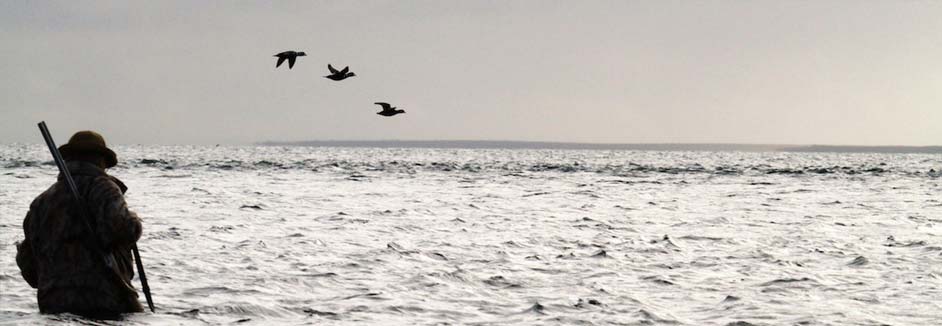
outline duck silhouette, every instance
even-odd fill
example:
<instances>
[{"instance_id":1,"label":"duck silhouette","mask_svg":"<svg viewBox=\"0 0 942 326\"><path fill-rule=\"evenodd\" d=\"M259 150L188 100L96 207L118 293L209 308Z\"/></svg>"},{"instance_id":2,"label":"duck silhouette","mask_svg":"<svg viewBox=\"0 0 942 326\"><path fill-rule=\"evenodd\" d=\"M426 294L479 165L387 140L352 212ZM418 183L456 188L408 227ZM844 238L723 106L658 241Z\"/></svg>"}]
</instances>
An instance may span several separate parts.
<instances>
[{"instance_id":1,"label":"duck silhouette","mask_svg":"<svg viewBox=\"0 0 942 326\"><path fill-rule=\"evenodd\" d=\"M339 71L333 67L328 63L328 68L332 75L324 76L324 77L332 80L339 81L343 80L347 78L356 76L356 74L352 72L349 72L349 68L348 66Z\"/></svg>"},{"instance_id":2,"label":"duck silhouette","mask_svg":"<svg viewBox=\"0 0 942 326\"><path fill-rule=\"evenodd\" d=\"M392 106L388 103L382 102L376 102L373 104L379 105L382 107L382 111L376 113L376 114L389 117L389 116L393 116L401 113L405 113L405 111Z\"/></svg>"},{"instance_id":3,"label":"duck silhouette","mask_svg":"<svg viewBox=\"0 0 942 326\"><path fill-rule=\"evenodd\" d=\"M302 56L306 56L305 52L288 51L284 51L273 56L278 57L278 60L276 64L276 68L279 67L286 59L288 62L288 68L291 69L295 63L297 57Z\"/></svg>"}]
</instances>

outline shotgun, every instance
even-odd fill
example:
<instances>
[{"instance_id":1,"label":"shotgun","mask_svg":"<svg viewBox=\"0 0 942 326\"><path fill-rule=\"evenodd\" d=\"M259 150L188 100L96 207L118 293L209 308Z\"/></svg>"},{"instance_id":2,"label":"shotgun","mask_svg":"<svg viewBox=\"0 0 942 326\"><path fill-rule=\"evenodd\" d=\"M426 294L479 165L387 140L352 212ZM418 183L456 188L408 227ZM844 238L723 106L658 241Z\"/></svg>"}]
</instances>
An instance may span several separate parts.
<instances>
[{"instance_id":1,"label":"shotgun","mask_svg":"<svg viewBox=\"0 0 942 326\"><path fill-rule=\"evenodd\" d=\"M75 202L81 209L77 210L84 225L90 234L94 234L94 230L89 222L89 217L84 208L84 201L80 195L76 185L44 121L37 124L60 172L66 181ZM131 288L120 276L115 273L113 267L115 263L113 255L106 252L94 238L86 237L86 244L90 249L98 251L101 255L103 265L108 268L111 274L119 279L124 286ZM138 270L138 274L149 309L154 313L155 309L137 246L134 243L131 248L136 264Z\"/></svg>"}]
</instances>

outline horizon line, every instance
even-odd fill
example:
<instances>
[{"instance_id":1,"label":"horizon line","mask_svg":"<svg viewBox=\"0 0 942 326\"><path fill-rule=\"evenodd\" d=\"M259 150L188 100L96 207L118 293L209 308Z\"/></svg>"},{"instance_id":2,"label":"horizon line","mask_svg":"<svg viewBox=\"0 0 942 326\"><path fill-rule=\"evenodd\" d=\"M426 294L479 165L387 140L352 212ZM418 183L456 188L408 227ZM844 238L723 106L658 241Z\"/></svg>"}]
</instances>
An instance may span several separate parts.
<instances>
[{"instance_id":1,"label":"horizon line","mask_svg":"<svg viewBox=\"0 0 942 326\"><path fill-rule=\"evenodd\" d=\"M255 142L258 146L299 146L322 147L344 146L355 147L405 147L428 148L473 148L540 149L567 149L656 150L717 150L750 151L811 152L876 152L899 153L942 153L942 145L915 146L911 145L841 145L819 144L774 144L752 143L635 143L607 143L585 142L500 140L312 140L290 141L269 141Z\"/></svg>"},{"instance_id":2,"label":"horizon line","mask_svg":"<svg viewBox=\"0 0 942 326\"><path fill-rule=\"evenodd\" d=\"M271 140L246 143L157 143L148 144L140 143L119 143L111 145L129 146L142 146L265 146L340 147L417 148L500 149L567 149L608 150L700 151L740 151L763 152L864 152L887 153L942 153L942 145L846 145L824 144L794 144L714 142L647 142L627 143L509 140L405 140L401 139L385 140L295 140L291 141ZM0 142L7 145L26 144L43 144L40 142Z\"/></svg>"}]
</instances>

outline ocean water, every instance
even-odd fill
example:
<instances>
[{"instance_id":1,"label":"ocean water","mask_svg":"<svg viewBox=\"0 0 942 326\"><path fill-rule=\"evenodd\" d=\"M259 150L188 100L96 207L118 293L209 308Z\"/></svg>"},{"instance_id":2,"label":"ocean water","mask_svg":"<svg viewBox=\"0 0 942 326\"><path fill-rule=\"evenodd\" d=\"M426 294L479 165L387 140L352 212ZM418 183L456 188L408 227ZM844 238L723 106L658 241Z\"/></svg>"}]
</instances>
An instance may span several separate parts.
<instances>
[{"instance_id":1,"label":"ocean water","mask_svg":"<svg viewBox=\"0 0 942 326\"><path fill-rule=\"evenodd\" d=\"M363 324L400 325L422 324L709 325L942 325L942 155L564 150L400 149L275 147L118 146L120 165L109 171L130 186L126 201L144 219L144 234L139 244L158 311L127 316L120 324L228 324L251 325ZM42 145L0 145L0 324L44 324L59 321L87 324L117 323L38 314L34 291L21 278L15 263L15 242L23 238L21 225L30 201L52 183L57 173Z\"/></svg>"}]
</instances>

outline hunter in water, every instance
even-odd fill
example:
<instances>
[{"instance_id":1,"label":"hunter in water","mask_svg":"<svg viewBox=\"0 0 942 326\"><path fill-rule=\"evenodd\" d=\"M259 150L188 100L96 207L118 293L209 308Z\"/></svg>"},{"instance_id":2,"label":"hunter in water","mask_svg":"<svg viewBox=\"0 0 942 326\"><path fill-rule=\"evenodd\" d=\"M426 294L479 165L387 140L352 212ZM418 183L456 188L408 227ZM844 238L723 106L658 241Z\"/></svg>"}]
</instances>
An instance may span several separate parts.
<instances>
[{"instance_id":1,"label":"hunter in water","mask_svg":"<svg viewBox=\"0 0 942 326\"><path fill-rule=\"evenodd\" d=\"M105 170L117 164L116 154L106 146L104 138L93 131L82 131L73 135L68 143L58 148L82 201L76 201L64 174L60 173L56 182L32 202L23 223L25 240L18 244L16 260L23 277L29 285L38 290L37 297L40 313L68 313L97 318L115 318L123 313L144 311L131 281L134 275L131 251L142 232L141 221L136 214L128 209L123 195L127 188L121 181L107 174Z\"/></svg>"}]
</instances>

